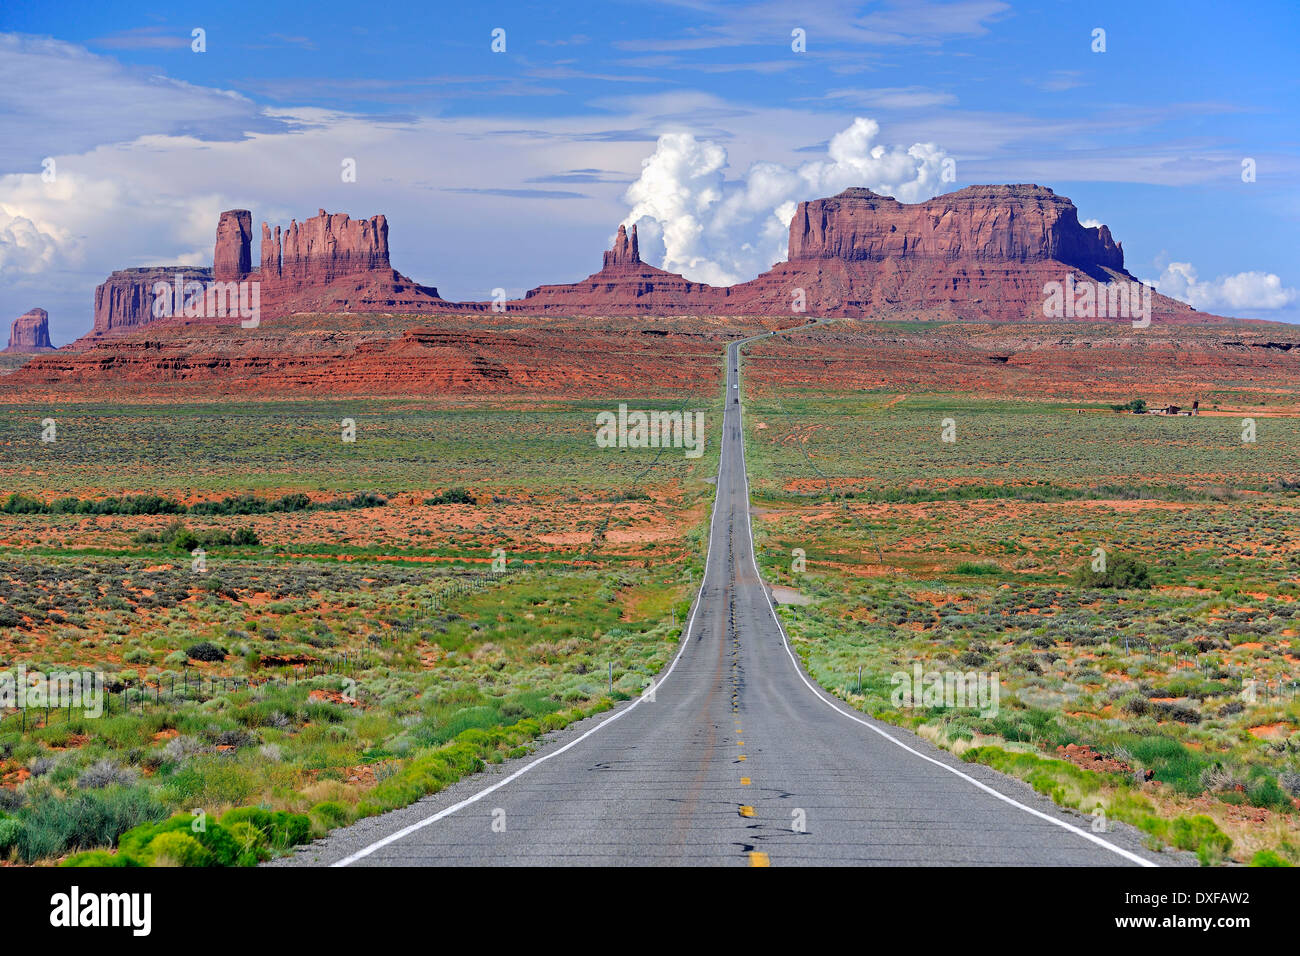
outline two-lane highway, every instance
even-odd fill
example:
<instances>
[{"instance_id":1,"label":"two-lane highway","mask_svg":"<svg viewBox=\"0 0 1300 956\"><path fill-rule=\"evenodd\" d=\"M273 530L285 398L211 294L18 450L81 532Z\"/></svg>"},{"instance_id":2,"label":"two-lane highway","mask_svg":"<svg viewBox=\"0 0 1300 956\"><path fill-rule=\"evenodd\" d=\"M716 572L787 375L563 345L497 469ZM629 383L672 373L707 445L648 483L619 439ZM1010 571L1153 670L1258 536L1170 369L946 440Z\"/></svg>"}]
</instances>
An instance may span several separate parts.
<instances>
[{"instance_id":1,"label":"two-lane highway","mask_svg":"<svg viewBox=\"0 0 1300 956\"><path fill-rule=\"evenodd\" d=\"M300 855L295 862L311 865L600 864L875 864L1148 865L1152 857L1131 834L1094 834L1086 818L1069 817L1019 783L962 762L905 732L870 720L814 687L792 655L754 561L738 386L740 345L727 349L727 387L719 471L704 579L678 654L658 678L653 699L638 698L493 777L479 776L404 810L338 832Z\"/></svg>"}]
</instances>

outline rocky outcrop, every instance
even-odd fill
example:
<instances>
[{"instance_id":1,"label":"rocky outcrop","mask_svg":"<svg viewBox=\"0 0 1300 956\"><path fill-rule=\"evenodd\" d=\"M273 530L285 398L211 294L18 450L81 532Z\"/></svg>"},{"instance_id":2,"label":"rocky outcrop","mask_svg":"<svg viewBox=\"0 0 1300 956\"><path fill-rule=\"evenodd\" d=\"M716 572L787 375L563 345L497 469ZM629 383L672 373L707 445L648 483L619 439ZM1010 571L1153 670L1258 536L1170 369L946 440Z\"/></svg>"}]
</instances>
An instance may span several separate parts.
<instances>
[{"instance_id":1,"label":"rocky outcrop","mask_svg":"<svg viewBox=\"0 0 1300 956\"><path fill-rule=\"evenodd\" d=\"M853 188L829 198L800 203L790 225L789 263L831 259L876 262L888 260L951 263L1026 263L1052 260L1087 271L1101 269L1123 271L1123 248L1114 242L1106 225L1088 229L1080 224L1072 201L1038 185L972 186L909 206L862 188Z\"/></svg>"},{"instance_id":2,"label":"rocky outcrop","mask_svg":"<svg viewBox=\"0 0 1300 956\"><path fill-rule=\"evenodd\" d=\"M1063 316L1047 312L1052 287L1089 288L1092 296L1113 299L1121 289L1149 299L1152 324L1198 324L1224 320L1144 288L1123 269L1123 251L1106 226L1083 227L1070 200L1036 185L973 186L916 204L904 204L862 188L849 189L833 197L800 203L790 225L789 260L749 282L729 287L724 312L758 314L795 311L798 302L807 314L894 319L930 319L991 322L1038 322ZM1132 321L1129 314L1075 313L1072 306L1066 318Z\"/></svg>"},{"instance_id":3,"label":"rocky outcrop","mask_svg":"<svg viewBox=\"0 0 1300 956\"><path fill-rule=\"evenodd\" d=\"M789 258L753 280L730 287L712 287L642 262L636 228L620 227L599 271L576 283L540 286L505 306L507 311L583 315L698 315L831 316L1029 322L1059 317L1044 310L1049 286L1082 283L1112 290L1136 280L1124 270L1123 250L1105 226L1084 227L1071 200L1037 185L973 186L911 205L860 187L798 205L790 225ZM116 271L97 291L92 339L152 322L152 285L182 270L191 281L258 281L263 319L298 313L389 312L419 314L496 310L498 303L451 303L390 267L387 220L382 214L359 220L320 209L315 217L283 227L262 223L256 268L252 259L252 217L248 210L227 210L218 223L213 270L156 268ZM1170 298L1151 294L1151 322L1195 324L1221 320ZM1070 312L1066 318L1104 318Z\"/></svg>"},{"instance_id":4,"label":"rocky outcrop","mask_svg":"<svg viewBox=\"0 0 1300 956\"><path fill-rule=\"evenodd\" d=\"M267 223L263 221L261 229L262 234L260 252L260 269L261 277L267 281L277 280L281 277L282 245L281 227L277 225L273 233Z\"/></svg>"},{"instance_id":5,"label":"rocky outcrop","mask_svg":"<svg viewBox=\"0 0 1300 956\"><path fill-rule=\"evenodd\" d=\"M124 330L140 327L153 321L154 285L159 282L174 284L176 275L181 274L186 281L209 283L213 277L211 269L180 265L117 270L95 290L93 328L78 344Z\"/></svg>"},{"instance_id":6,"label":"rocky outcrop","mask_svg":"<svg viewBox=\"0 0 1300 956\"><path fill-rule=\"evenodd\" d=\"M251 212L247 210L230 210L222 213L218 224L213 266L214 279L224 281L244 279L251 270L251 247L252 224Z\"/></svg>"},{"instance_id":7,"label":"rocky outcrop","mask_svg":"<svg viewBox=\"0 0 1300 956\"><path fill-rule=\"evenodd\" d=\"M626 270L633 270L643 264L640 258L636 224L633 225L630 238L624 225L620 224L614 244L612 249L604 253L604 259L603 272Z\"/></svg>"},{"instance_id":8,"label":"rocky outcrop","mask_svg":"<svg viewBox=\"0 0 1300 956\"><path fill-rule=\"evenodd\" d=\"M836 196L800 204L790 226L789 259L751 281L728 287L712 287L645 264L640 258L635 225L630 234L622 225L600 271L577 283L537 287L509 309L564 314L679 314L833 316L1027 322L1044 321L1045 288L1070 280L1103 288L1139 288L1123 268L1123 252L1106 227L1082 227L1071 201L1039 186L982 186L965 189L911 206L865 189L849 189ZM1173 299L1150 293L1151 321L1184 324L1214 320Z\"/></svg>"},{"instance_id":9,"label":"rocky outcrop","mask_svg":"<svg viewBox=\"0 0 1300 956\"><path fill-rule=\"evenodd\" d=\"M485 306L463 306L442 301L435 288L423 286L393 270L389 262L388 225L383 214L359 221L320 209L317 216L300 223L293 220L287 228L262 223L258 267L252 265L252 216L249 210L223 211L218 222L212 269L177 266L118 270L96 289L93 331L78 341L77 347L89 346L104 336L153 323L153 287L158 281L174 284L176 273L193 282L258 282L261 319L300 312L388 311L422 313L443 310L479 310ZM203 315L185 321L208 321Z\"/></svg>"},{"instance_id":10,"label":"rocky outcrop","mask_svg":"<svg viewBox=\"0 0 1300 956\"><path fill-rule=\"evenodd\" d=\"M390 271L387 220L382 214L363 220L353 220L345 214L328 214L321 208L317 216L300 224L295 219L284 232L280 258L280 278L287 288L297 289L325 285L342 276L377 271ZM267 229L263 228L263 259L267 259Z\"/></svg>"},{"instance_id":11,"label":"rocky outcrop","mask_svg":"<svg viewBox=\"0 0 1300 956\"><path fill-rule=\"evenodd\" d=\"M300 223L294 220L285 228L262 223L259 270L250 277L260 281L264 315L269 317L300 312L403 312L420 314L459 307L440 298L435 287L423 286L390 268L387 218L381 214L355 221L345 214L329 214L321 208L317 216Z\"/></svg>"},{"instance_id":12,"label":"rocky outcrop","mask_svg":"<svg viewBox=\"0 0 1300 956\"><path fill-rule=\"evenodd\" d=\"M10 353L35 353L53 351L48 329L48 314L44 309L34 308L13 320L8 345L3 351Z\"/></svg>"},{"instance_id":13,"label":"rocky outcrop","mask_svg":"<svg viewBox=\"0 0 1300 956\"><path fill-rule=\"evenodd\" d=\"M579 314L617 314L667 312L696 312L719 311L726 299L726 290L690 281L680 275L650 266L640 259L636 226L629 235L624 226L620 225L612 248L604 253L604 264L600 271L577 283L541 286L527 292L523 301L508 303L509 310L516 310Z\"/></svg>"}]
</instances>

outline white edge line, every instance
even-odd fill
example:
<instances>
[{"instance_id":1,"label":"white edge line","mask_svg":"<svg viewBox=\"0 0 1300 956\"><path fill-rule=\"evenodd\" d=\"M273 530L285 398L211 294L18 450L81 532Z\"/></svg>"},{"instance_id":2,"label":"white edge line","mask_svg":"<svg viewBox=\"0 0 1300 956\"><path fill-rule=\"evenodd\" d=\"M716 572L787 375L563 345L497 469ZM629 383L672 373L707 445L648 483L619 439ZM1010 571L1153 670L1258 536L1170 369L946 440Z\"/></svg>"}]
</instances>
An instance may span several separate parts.
<instances>
[{"instance_id":1,"label":"white edge line","mask_svg":"<svg viewBox=\"0 0 1300 956\"><path fill-rule=\"evenodd\" d=\"M506 785L546 761L565 752L632 711L647 698L640 695L628 706L619 710L569 743L532 761L498 782L457 803L397 831L329 865L331 867L345 867L381 849L478 801ZM656 689L665 682L677 665L688 645L706 584L713 539L713 531L717 515L717 491L711 517L705 563L700 586L688 623L681 633L679 649L666 671L656 677L655 685ZM726 407L724 402L723 436L719 454L719 479L715 479L715 489L720 488L720 470L726 442L725 413Z\"/></svg>"},{"instance_id":2,"label":"white edge line","mask_svg":"<svg viewBox=\"0 0 1300 956\"><path fill-rule=\"evenodd\" d=\"M837 713L864 726L904 750L959 777L1002 801L1078 835L1144 867L1155 868L1158 864L1130 851L1124 849L1070 823L1019 802L956 768L916 750L874 724L841 708L837 703L829 699L810 682L794 654L784 629L776 612L757 564L748 504L749 490L746 466L742 467L746 496L746 523L750 538L752 563L769 609L781 635L783 644L800 679L817 698ZM743 409L737 402L737 408L742 420L742 463L744 458L743 425ZM739 342L736 347L737 383L739 380L739 346Z\"/></svg>"}]
</instances>

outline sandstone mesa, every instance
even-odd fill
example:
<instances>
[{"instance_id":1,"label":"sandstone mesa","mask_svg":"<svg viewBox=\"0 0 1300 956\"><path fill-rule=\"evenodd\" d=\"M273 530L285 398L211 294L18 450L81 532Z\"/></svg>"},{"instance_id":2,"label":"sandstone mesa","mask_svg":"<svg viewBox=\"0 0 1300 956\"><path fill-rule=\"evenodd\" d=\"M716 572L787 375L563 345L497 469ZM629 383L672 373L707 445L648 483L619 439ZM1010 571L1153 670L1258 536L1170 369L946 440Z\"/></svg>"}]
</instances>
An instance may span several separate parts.
<instances>
[{"instance_id":1,"label":"sandstone mesa","mask_svg":"<svg viewBox=\"0 0 1300 956\"><path fill-rule=\"evenodd\" d=\"M10 353L36 353L54 351L48 332L48 313L42 308L34 308L12 321L8 344L4 351Z\"/></svg>"},{"instance_id":2,"label":"sandstone mesa","mask_svg":"<svg viewBox=\"0 0 1300 956\"><path fill-rule=\"evenodd\" d=\"M943 319L1005 322L1041 321L1045 285L1073 272L1081 282L1137 282L1124 268L1123 250L1105 226L1083 227L1071 200L1037 185L971 186L911 205L863 188L849 188L836 196L800 203L789 227L788 259L750 281L723 288L695 282L641 261L636 227L622 226L599 271L578 282L540 286L506 305L507 310L540 313L790 315L795 294L803 298L803 310L814 316L877 317L896 312L928 310ZM229 210L219 217L212 269L160 267L116 271L96 290L93 329L76 347L86 347L115 332L151 323L152 285L179 272L196 281L259 281L263 315L272 317L303 312L398 312L416 314L488 311L492 302L448 302L437 293L391 268L387 220L382 214L359 220L321 210L315 217L283 227L261 223L259 255L254 265L252 216L248 210ZM1201 323L1221 317L1204 315L1184 303L1155 294L1153 321Z\"/></svg>"},{"instance_id":3,"label":"sandstone mesa","mask_svg":"<svg viewBox=\"0 0 1300 956\"><path fill-rule=\"evenodd\" d=\"M1151 326L1134 335L1128 319L1072 317L1063 322L1043 316L1048 283L1140 284L1124 269L1123 249L1105 226L1084 227L1071 200L1039 185L973 186L911 205L859 188L799 204L789 227L789 258L748 282L717 288L644 263L635 226L621 226L598 271L577 282L540 286L509 302L452 302L391 267L387 218L326 213L285 226L262 223L255 257L252 212L230 209L218 220L212 268L156 267L116 271L96 290L94 328L73 345L32 359L2 381L25 396L71 393L194 394L467 394L578 389L617 392L634 379L667 390L701 385L716 373L716 345L738 329L791 328L819 316L851 319L852 349L824 329L793 374L846 374L861 386L970 384L1056 391L1087 383L1101 393L1123 380L1129 388L1160 381L1184 393L1199 379L1196 369L1223 371L1261 388L1293 374L1300 343L1269 323L1215 317L1160 294L1150 294ZM198 283L259 283L261 327L241 327L239 315L154 316L153 283L173 284L177 272ZM924 320L939 328L923 334L901 333L895 323Z\"/></svg>"}]
</instances>

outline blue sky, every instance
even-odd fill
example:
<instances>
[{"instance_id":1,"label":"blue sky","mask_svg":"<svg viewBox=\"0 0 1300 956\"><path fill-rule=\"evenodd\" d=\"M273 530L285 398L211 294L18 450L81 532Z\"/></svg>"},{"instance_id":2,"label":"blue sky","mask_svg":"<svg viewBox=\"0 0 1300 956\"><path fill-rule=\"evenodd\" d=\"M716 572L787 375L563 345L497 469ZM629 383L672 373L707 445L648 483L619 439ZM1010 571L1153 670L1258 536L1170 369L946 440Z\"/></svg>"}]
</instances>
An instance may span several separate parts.
<instances>
[{"instance_id":1,"label":"blue sky","mask_svg":"<svg viewBox=\"0 0 1300 956\"><path fill-rule=\"evenodd\" d=\"M782 220L791 203L853 184L887 188L909 201L979 182L1037 182L1074 199L1082 219L1105 222L1124 245L1129 270L1212 312L1300 321L1299 72L1294 67L1300 20L1297 4L1121 3L682 3L359 5L353 2L126 5L107 2L0 7L0 316L7 320L36 305L49 309L55 342L67 342L89 328L92 289L114 268L172 262L206 264L220 210L244 206L274 225L328 210L389 216L393 266L453 298L486 298L496 286L516 295L539 283L576 280L595 270L619 221L639 220L651 260L710 282L749 278L783 256ZM357 182L341 182L340 163L356 160ZM206 32L206 52L191 51L192 29ZM495 28L505 29L505 53L490 50ZM1241 181L1245 158L1256 161L1256 181ZM806 52L791 50L795 28L806 33ZM936 176L944 159L952 160L955 181ZM1092 51L1096 28L1105 30L1105 52ZM46 158L55 160L55 180L40 176Z\"/></svg>"}]
</instances>

